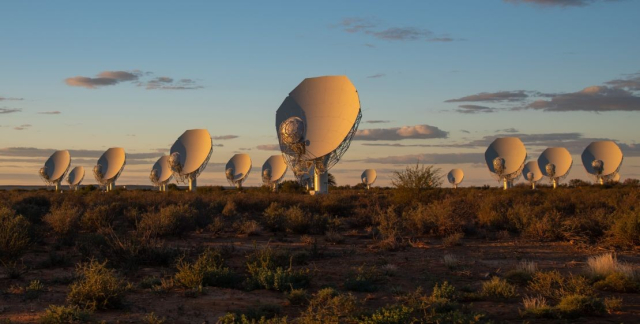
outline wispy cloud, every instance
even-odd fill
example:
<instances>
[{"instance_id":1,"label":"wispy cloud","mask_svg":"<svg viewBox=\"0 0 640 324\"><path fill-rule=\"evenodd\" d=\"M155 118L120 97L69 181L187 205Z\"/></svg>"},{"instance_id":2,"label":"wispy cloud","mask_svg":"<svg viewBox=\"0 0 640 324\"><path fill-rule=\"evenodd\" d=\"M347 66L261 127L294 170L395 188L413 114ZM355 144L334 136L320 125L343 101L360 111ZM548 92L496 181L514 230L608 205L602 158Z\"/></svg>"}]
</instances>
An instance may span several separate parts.
<instances>
[{"instance_id":1,"label":"wispy cloud","mask_svg":"<svg viewBox=\"0 0 640 324\"><path fill-rule=\"evenodd\" d=\"M372 78L370 79L377 78L381 78L386 76L386 74L382 73L379 73L377 74L372 75L366 77L368 78Z\"/></svg>"},{"instance_id":2,"label":"wispy cloud","mask_svg":"<svg viewBox=\"0 0 640 324\"><path fill-rule=\"evenodd\" d=\"M18 126L14 127L14 130L19 130L19 131L28 129L29 128L33 125L30 124L25 124Z\"/></svg>"},{"instance_id":3,"label":"wispy cloud","mask_svg":"<svg viewBox=\"0 0 640 324\"><path fill-rule=\"evenodd\" d=\"M212 139L215 140L228 140L237 138L240 136L234 135L223 135L219 136L213 136Z\"/></svg>"},{"instance_id":4,"label":"wispy cloud","mask_svg":"<svg viewBox=\"0 0 640 324\"><path fill-rule=\"evenodd\" d=\"M105 71L100 73L95 77L78 76L65 79L65 83L70 86L82 87L90 89L94 89L106 86L116 85L123 82L132 82L138 86L143 87L148 90L190 90L203 88L203 86L197 84L196 80L184 78L177 80L173 78L164 76L156 77L148 79L154 73L150 72L143 72L138 69L133 71Z\"/></svg>"},{"instance_id":5,"label":"wispy cloud","mask_svg":"<svg viewBox=\"0 0 640 324\"><path fill-rule=\"evenodd\" d=\"M593 3L598 2L597 0L504 0L505 2L514 3L525 3L534 4L542 6L550 6L571 7L581 7L589 5ZM613 2L618 0L604 0L600 2Z\"/></svg>"},{"instance_id":6,"label":"wispy cloud","mask_svg":"<svg viewBox=\"0 0 640 324\"><path fill-rule=\"evenodd\" d=\"M381 157L372 157L360 160L350 160L347 162L362 162L367 163L390 164L403 165L419 163L424 164L445 164L484 163L484 153L434 153L432 154L417 154L401 155Z\"/></svg>"},{"instance_id":7,"label":"wispy cloud","mask_svg":"<svg viewBox=\"0 0 640 324\"><path fill-rule=\"evenodd\" d=\"M394 141L408 139L419 139L442 138L448 138L448 132L440 130L438 127L427 125L416 125L414 126L407 126L391 128L366 129L362 130L358 130L353 140L380 141L378 140L387 141Z\"/></svg>"},{"instance_id":8,"label":"wispy cloud","mask_svg":"<svg viewBox=\"0 0 640 324\"><path fill-rule=\"evenodd\" d=\"M447 100L444 102L513 102L522 101L528 98L530 96L523 90L519 90L515 91L509 91L489 92L485 92L477 94L466 96L460 98Z\"/></svg>"},{"instance_id":9,"label":"wispy cloud","mask_svg":"<svg viewBox=\"0 0 640 324\"><path fill-rule=\"evenodd\" d=\"M15 108L0 108L0 114L8 114L12 113L21 112L22 110L23 109Z\"/></svg>"},{"instance_id":10,"label":"wispy cloud","mask_svg":"<svg viewBox=\"0 0 640 324\"><path fill-rule=\"evenodd\" d=\"M485 113L491 113L497 111L497 110L498 109L485 106L477 105L460 105L455 110L456 112L468 114Z\"/></svg>"},{"instance_id":11,"label":"wispy cloud","mask_svg":"<svg viewBox=\"0 0 640 324\"><path fill-rule=\"evenodd\" d=\"M519 131L517 129L513 128L509 128L505 129L501 129L494 131L497 133L518 133Z\"/></svg>"},{"instance_id":12,"label":"wispy cloud","mask_svg":"<svg viewBox=\"0 0 640 324\"><path fill-rule=\"evenodd\" d=\"M256 146L256 149L260 150L273 151L280 151L280 146L277 144L262 144L264 145L260 145Z\"/></svg>"},{"instance_id":13,"label":"wispy cloud","mask_svg":"<svg viewBox=\"0 0 640 324\"><path fill-rule=\"evenodd\" d=\"M609 111L640 111L640 97L629 91L621 88L614 88L606 86L593 86L574 93L559 94L548 100L538 100L528 104L523 108L555 112L580 111L604 112Z\"/></svg>"},{"instance_id":14,"label":"wispy cloud","mask_svg":"<svg viewBox=\"0 0 640 324\"><path fill-rule=\"evenodd\" d=\"M446 34L437 35L430 30L413 26L399 27L385 27L378 19L370 18L364 18L352 17L343 19L338 25L346 32L351 33L360 33L368 35L381 40L392 41L417 41L440 42L449 42L455 40Z\"/></svg>"},{"instance_id":15,"label":"wispy cloud","mask_svg":"<svg viewBox=\"0 0 640 324\"><path fill-rule=\"evenodd\" d=\"M22 98L6 97L4 97L0 96L0 101L20 101L25 99Z\"/></svg>"},{"instance_id":16,"label":"wispy cloud","mask_svg":"<svg viewBox=\"0 0 640 324\"><path fill-rule=\"evenodd\" d=\"M374 124L383 123L390 123L390 120L368 120L364 122L367 123Z\"/></svg>"},{"instance_id":17,"label":"wispy cloud","mask_svg":"<svg viewBox=\"0 0 640 324\"><path fill-rule=\"evenodd\" d=\"M61 113L60 111L42 111L44 112L39 112L36 114L52 115L62 114Z\"/></svg>"}]
</instances>

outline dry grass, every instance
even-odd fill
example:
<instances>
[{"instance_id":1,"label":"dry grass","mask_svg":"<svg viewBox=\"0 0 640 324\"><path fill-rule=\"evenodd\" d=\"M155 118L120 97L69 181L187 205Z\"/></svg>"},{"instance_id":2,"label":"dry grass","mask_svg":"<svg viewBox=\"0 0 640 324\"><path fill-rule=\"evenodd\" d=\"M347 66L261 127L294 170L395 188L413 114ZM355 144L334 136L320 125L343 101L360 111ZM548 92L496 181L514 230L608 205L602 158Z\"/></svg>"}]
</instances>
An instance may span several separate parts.
<instances>
[{"instance_id":1,"label":"dry grass","mask_svg":"<svg viewBox=\"0 0 640 324\"><path fill-rule=\"evenodd\" d=\"M449 269L454 269L459 265L459 261L457 257L451 254L445 254L443 258L444 265Z\"/></svg>"}]
</instances>

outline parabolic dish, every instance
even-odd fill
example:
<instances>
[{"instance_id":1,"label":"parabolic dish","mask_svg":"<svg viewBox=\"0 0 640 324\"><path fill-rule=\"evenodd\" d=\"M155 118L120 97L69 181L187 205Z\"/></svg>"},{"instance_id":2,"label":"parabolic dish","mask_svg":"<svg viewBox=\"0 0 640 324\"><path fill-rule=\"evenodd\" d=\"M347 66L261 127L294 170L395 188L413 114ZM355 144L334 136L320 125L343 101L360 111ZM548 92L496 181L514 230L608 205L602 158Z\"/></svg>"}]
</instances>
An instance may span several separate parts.
<instances>
[{"instance_id":1,"label":"parabolic dish","mask_svg":"<svg viewBox=\"0 0 640 324\"><path fill-rule=\"evenodd\" d=\"M236 154L230 159L226 165L225 170L233 169L232 179L228 179L234 182L240 181L246 178L246 177L250 172L252 167L252 163L251 159L249 155L244 153L239 153L241 154Z\"/></svg>"},{"instance_id":2,"label":"parabolic dish","mask_svg":"<svg viewBox=\"0 0 640 324\"><path fill-rule=\"evenodd\" d=\"M611 180L611 181L615 182L619 182L620 180L620 174L618 173L617 172Z\"/></svg>"},{"instance_id":3,"label":"parabolic dish","mask_svg":"<svg viewBox=\"0 0 640 324\"><path fill-rule=\"evenodd\" d=\"M165 155L161 157L154 163L154 164L152 168L152 172L155 171L158 179L158 183L162 183L168 181L171 177L173 174L172 170L170 168L168 160L169 160L169 155Z\"/></svg>"},{"instance_id":4,"label":"parabolic dish","mask_svg":"<svg viewBox=\"0 0 640 324\"><path fill-rule=\"evenodd\" d=\"M84 167L80 166L75 166L69 174L68 178L68 182L71 186L75 186L79 185L82 181L85 175L85 172Z\"/></svg>"},{"instance_id":5,"label":"parabolic dish","mask_svg":"<svg viewBox=\"0 0 640 324\"><path fill-rule=\"evenodd\" d=\"M272 183L280 181L285 174L287 170L287 165L282 155L273 155L268 158L262 166L262 171L264 175L265 170L269 170L271 179L270 180Z\"/></svg>"},{"instance_id":6,"label":"parabolic dish","mask_svg":"<svg viewBox=\"0 0 640 324\"><path fill-rule=\"evenodd\" d=\"M210 134L206 129L195 129L185 131L176 141L172 146L170 150L171 154L178 152L179 162L182 168L179 174L182 175L186 175L199 170L201 166L207 163L212 149L212 140Z\"/></svg>"},{"instance_id":7,"label":"parabolic dish","mask_svg":"<svg viewBox=\"0 0 640 324\"><path fill-rule=\"evenodd\" d=\"M362 173L361 178L362 182L366 185L371 185L376 181L377 177L377 172L373 169L367 169Z\"/></svg>"},{"instance_id":8,"label":"parabolic dish","mask_svg":"<svg viewBox=\"0 0 640 324\"><path fill-rule=\"evenodd\" d=\"M546 166L549 164L555 165L555 173L554 177L563 177L568 173L572 166L573 161L570 152L566 148L562 147L554 147L552 148L548 148L544 150L538 159L538 166L543 175L549 177Z\"/></svg>"},{"instance_id":9,"label":"parabolic dish","mask_svg":"<svg viewBox=\"0 0 640 324\"><path fill-rule=\"evenodd\" d=\"M118 176L124 167L125 166L126 158L125 150L122 148L109 148L106 152L102 154L98 161L98 165L100 166L100 171L103 176L102 178L106 181L113 179Z\"/></svg>"},{"instance_id":10,"label":"parabolic dish","mask_svg":"<svg viewBox=\"0 0 640 324\"><path fill-rule=\"evenodd\" d=\"M507 137L503 138L498 138L491 143L485 153L485 161L491 173L496 173L493 160L499 157L504 159L504 168L503 175L508 175L519 171L527 157L526 148L520 139L515 137Z\"/></svg>"},{"instance_id":11,"label":"parabolic dish","mask_svg":"<svg viewBox=\"0 0 640 324\"><path fill-rule=\"evenodd\" d=\"M460 169L452 169L447 175L447 179L450 184L457 185L461 183L464 177L464 172Z\"/></svg>"},{"instance_id":12,"label":"parabolic dish","mask_svg":"<svg viewBox=\"0 0 640 324\"><path fill-rule=\"evenodd\" d=\"M53 153L45 163L45 172L48 180L52 182L56 182L62 178L67 172L71 162L71 157L69 151L65 150L61 150Z\"/></svg>"},{"instance_id":13,"label":"parabolic dish","mask_svg":"<svg viewBox=\"0 0 640 324\"><path fill-rule=\"evenodd\" d=\"M527 181L532 181L536 182L542 179L543 175L539 167L538 162L539 161L530 161L525 164L522 173ZM533 176L534 177L529 178L529 174L530 172Z\"/></svg>"},{"instance_id":14,"label":"parabolic dish","mask_svg":"<svg viewBox=\"0 0 640 324\"><path fill-rule=\"evenodd\" d=\"M327 155L333 153L353 133L353 129L361 115L359 98L356 88L346 76L324 76L304 79L287 97L276 112L276 128L279 138L279 142L283 143L280 130L281 123L294 116L302 120L303 126L292 123L291 127L296 126L291 131L299 130L304 132L302 139L305 145L305 151L303 155L310 159ZM280 146L283 152L289 154L287 147Z\"/></svg>"},{"instance_id":15,"label":"parabolic dish","mask_svg":"<svg viewBox=\"0 0 640 324\"><path fill-rule=\"evenodd\" d=\"M618 171L623 160L623 153L615 142L611 141L597 141L589 144L582 153L582 162L587 172L593 175L598 175L592 165L592 161L599 160L603 162L603 171L601 176L608 176Z\"/></svg>"}]
</instances>

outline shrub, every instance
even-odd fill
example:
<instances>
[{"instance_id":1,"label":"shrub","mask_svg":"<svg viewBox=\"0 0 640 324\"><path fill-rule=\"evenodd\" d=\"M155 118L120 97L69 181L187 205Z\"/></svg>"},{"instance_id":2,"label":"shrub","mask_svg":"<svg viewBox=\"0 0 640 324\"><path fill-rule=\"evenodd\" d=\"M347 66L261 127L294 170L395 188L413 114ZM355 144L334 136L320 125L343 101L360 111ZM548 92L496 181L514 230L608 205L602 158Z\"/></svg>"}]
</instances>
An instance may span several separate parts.
<instances>
[{"instance_id":1,"label":"shrub","mask_svg":"<svg viewBox=\"0 0 640 324\"><path fill-rule=\"evenodd\" d=\"M518 264L515 269L511 270L506 273L505 277L508 281L518 283L526 283L530 281L533 277L533 276L537 271L537 264L534 262L525 260L521 260Z\"/></svg>"},{"instance_id":2,"label":"shrub","mask_svg":"<svg viewBox=\"0 0 640 324\"><path fill-rule=\"evenodd\" d=\"M556 307L558 311L569 317L577 317L581 315L599 315L606 312L606 308L602 300L592 296L578 295L567 295L561 299Z\"/></svg>"},{"instance_id":3,"label":"shrub","mask_svg":"<svg viewBox=\"0 0 640 324\"><path fill-rule=\"evenodd\" d=\"M524 312L523 310L522 315L528 316L539 317L553 317L553 308L548 304L546 299L540 295L536 297L525 297L523 300Z\"/></svg>"},{"instance_id":4,"label":"shrub","mask_svg":"<svg viewBox=\"0 0 640 324\"><path fill-rule=\"evenodd\" d=\"M44 315L39 318L39 322L43 324L66 324L82 322L88 322L92 313L88 310L82 309L75 305L69 306L62 306L50 305L46 310Z\"/></svg>"},{"instance_id":5,"label":"shrub","mask_svg":"<svg viewBox=\"0 0 640 324\"><path fill-rule=\"evenodd\" d=\"M164 318L160 318L155 315L153 312L148 314L143 318L143 322L149 324L162 324L166 322L166 319Z\"/></svg>"},{"instance_id":6,"label":"shrub","mask_svg":"<svg viewBox=\"0 0 640 324\"><path fill-rule=\"evenodd\" d=\"M583 295L590 296L594 294L593 288L592 288L587 279L581 276L574 276L564 277L556 270L547 272L539 272L535 273L528 286L530 290L547 298L558 300L568 295Z\"/></svg>"},{"instance_id":7,"label":"shrub","mask_svg":"<svg viewBox=\"0 0 640 324\"><path fill-rule=\"evenodd\" d=\"M587 262L589 273L592 277L599 278L604 278L618 270L618 263L616 258L610 253L600 255L591 257L588 258Z\"/></svg>"},{"instance_id":8,"label":"shrub","mask_svg":"<svg viewBox=\"0 0 640 324\"><path fill-rule=\"evenodd\" d=\"M355 297L350 294L344 294L338 293L334 288L324 288L317 292L310 301L307 309L301 314L300 318L297 319L299 323L304 324L336 323L343 322L355 315L360 310L360 305Z\"/></svg>"},{"instance_id":9,"label":"shrub","mask_svg":"<svg viewBox=\"0 0 640 324\"><path fill-rule=\"evenodd\" d=\"M309 298L306 290L304 289L293 289L285 293L285 296L287 300L290 305L303 305L307 303Z\"/></svg>"},{"instance_id":10,"label":"shrub","mask_svg":"<svg viewBox=\"0 0 640 324\"><path fill-rule=\"evenodd\" d=\"M20 215L16 215L9 209L4 207L0 207L0 262L6 262L17 259L25 253L31 244L31 241L29 233L30 229L30 223L26 218Z\"/></svg>"},{"instance_id":11,"label":"shrub","mask_svg":"<svg viewBox=\"0 0 640 324\"><path fill-rule=\"evenodd\" d=\"M350 273L344 285L345 289L352 291L363 292L373 292L379 290L379 283L382 283L383 278L379 270L374 267L370 267L362 266L357 268L355 272Z\"/></svg>"},{"instance_id":12,"label":"shrub","mask_svg":"<svg viewBox=\"0 0 640 324\"><path fill-rule=\"evenodd\" d=\"M296 234L323 234L326 229L328 221L328 217L324 215L320 215L308 213L303 210L298 206L292 206L285 211L287 230Z\"/></svg>"},{"instance_id":13,"label":"shrub","mask_svg":"<svg viewBox=\"0 0 640 324\"><path fill-rule=\"evenodd\" d=\"M174 277L176 282L187 288L193 289L197 289L204 286L225 287L235 287L239 281L239 277L230 269L224 266L224 261L219 251L209 249L201 254L194 263L187 262L184 257L179 260L177 266L178 271Z\"/></svg>"},{"instance_id":14,"label":"shrub","mask_svg":"<svg viewBox=\"0 0 640 324\"><path fill-rule=\"evenodd\" d=\"M454 269L459 265L459 261L456 256L455 256L451 254L445 254L443 257L443 261L445 266L450 270Z\"/></svg>"},{"instance_id":15,"label":"shrub","mask_svg":"<svg viewBox=\"0 0 640 324\"><path fill-rule=\"evenodd\" d=\"M407 166L404 171L394 171L393 173L391 182L393 186L400 190L404 190L421 191L427 189L440 187L443 181L443 175L441 174L441 170L432 166L428 166L418 164L417 162L415 166Z\"/></svg>"},{"instance_id":16,"label":"shrub","mask_svg":"<svg viewBox=\"0 0 640 324\"><path fill-rule=\"evenodd\" d=\"M607 311L610 314L621 310L623 305L622 300L621 298L612 297L608 297L604 299L604 304Z\"/></svg>"},{"instance_id":17,"label":"shrub","mask_svg":"<svg viewBox=\"0 0 640 324\"><path fill-rule=\"evenodd\" d=\"M286 209L282 208L277 202L272 202L269 206L263 213L263 220L265 228L273 232L280 232L285 230L286 226L286 217L285 213Z\"/></svg>"},{"instance_id":18,"label":"shrub","mask_svg":"<svg viewBox=\"0 0 640 324\"><path fill-rule=\"evenodd\" d=\"M74 282L71 286L67 298L70 303L92 310L118 308L122 306L128 287L125 281L121 279L116 275L114 270L106 268L106 262L100 263L94 260L87 263L82 263L78 265L76 271L80 279Z\"/></svg>"},{"instance_id":19,"label":"shrub","mask_svg":"<svg viewBox=\"0 0 640 324\"><path fill-rule=\"evenodd\" d=\"M38 297L44 290L45 289L43 284L38 280L31 280L29 284L25 289L26 298L29 299L33 299Z\"/></svg>"},{"instance_id":20,"label":"shrub","mask_svg":"<svg viewBox=\"0 0 640 324\"><path fill-rule=\"evenodd\" d=\"M375 217L375 221L377 224L377 228L383 239L394 239L401 236L402 226L402 221L396 212L394 207L390 207L385 211L379 211Z\"/></svg>"},{"instance_id":21,"label":"shrub","mask_svg":"<svg viewBox=\"0 0 640 324\"><path fill-rule=\"evenodd\" d=\"M71 207L64 205L61 207L52 209L50 213L46 215L43 219L51 228L59 240L66 243L70 243L75 238L79 231L79 226L81 211L76 207Z\"/></svg>"},{"instance_id":22,"label":"shrub","mask_svg":"<svg viewBox=\"0 0 640 324\"><path fill-rule=\"evenodd\" d=\"M337 232L333 231L329 231L325 233L325 241L330 243L339 244L343 242L344 242L344 237L340 234Z\"/></svg>"},{"instance_id":23,"label":"shrub","mask_svg":"<svg viewBox=\"0 0 640 324\"><path fill-rule=\"evenodd\" d=\"M185 205L170 205L163 208L158 212L154 212L143 215L142 219L138 227L138 231L148 231L157 236L168 236L170 235L181 236L195 229L195 225L196 211L190 207Z\"/></svg>"},{"instance_id":24,"label":"shrub","mask_svg":"<svg viewBox=\"0 0 640 324\"><path fill-rule=\"evenodd\" d=\"M261 227L259 223L257 221L253 220L244 220L246 221L241 221L234 224L234 226L238 234L250 236L259 235L261 231Z\"/></svg>"},{"instance_id":25,"label":"shrub","mask_svg":"<svg viewBox=\"0 0 640 324\"><path fill-rule=\"evenodd\" d=\"M23 215L26 219L32 223L36 224L40 222L41 220L49 211L51 204L48 198L44 196L28 196L20 201L13 205L13 209L17 215Z\"/></svg>"},{"instance_id":26,"label":"shrub","mask_svg":"<svg viewBox=\"0 0 640 324\"><path fill-rule=\"evenodd\" d=\"M443 245L446 247L458 246L462 245L461 240L464 236L464 234L462 233L455 233L448 236L443 239Z\"/></svg>"},{"instance_id":27,"label":"shrub","mask_svg":"<svg viewBox=\"0 0 640 324\"><path fill-rule=\"evenodd\" d=\"M620 272L615 272L610 274L604 279L599 281L594 284L594 288L600 290L612 291L617 292L637 292L639 289L639 284L627 276Z\"/></svg>"},{"instance_id":28,"label":"shrub","mask_svg":"<svg viewBox=\"0 0 640 324\"><path fill-rule=\"evenodd\" d=\"M85 230L95 232L99 230L104 227L109 227L112 223L115 220L116 216L114 212L114 208L108 205L99 205L88 209L83 215L81 220L82 226Z\"/></svg>"},{"instance_id":29,"label":"shrub","mask_svg":"<svg viewBox=\"0 0 640 324\"><path fill-rule=\"evenodd\" d=\"M502 298L506 299L511 298L516 296L516 288L505 280L497 277L493 277L492 279L483 283L482 286L481 294L486 297L493 298Z\"/></svg>"},{"instance_id":30,"label":"shrub","mask_svg":"<svg viewBox=\"0 0 640 324\"><path fill-rule=\"evenodd\" d=\"M617 217L607 234L611 243L616 246L629 248L640 245L640 211L637 210L633 211L629 210L624 212L623 214Z\"/></svg>"},{"instance_id":31,"label":"shrub","mask_svg":"<svg viewBox=\"0 0 640 324\"><path fill-rule=\"evenodd\" d=\"M412 314L414 310L411 308L404 305L393 305L385 307L379 309L371 315L363 318L358 322L361 324L402 324L414 322L416 321Z\"/></svg>"}]
</instances>

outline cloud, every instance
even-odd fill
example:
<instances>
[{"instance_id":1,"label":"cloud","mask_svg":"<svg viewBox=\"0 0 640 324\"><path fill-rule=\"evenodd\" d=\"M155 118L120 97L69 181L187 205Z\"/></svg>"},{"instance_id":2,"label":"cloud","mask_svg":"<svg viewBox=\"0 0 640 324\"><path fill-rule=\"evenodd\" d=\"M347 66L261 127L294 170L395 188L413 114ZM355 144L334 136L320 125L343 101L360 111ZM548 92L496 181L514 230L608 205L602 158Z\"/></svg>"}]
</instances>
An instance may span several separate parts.
<instances>
[{"instance_id":1,"label":"cloud","mask_svg":"<svg viewBox=\"0 0 640 324\"><path fill-rule=\"evenodd\" d=\"M365 123L377 124L378 123L388 123L391 121L389 120L367 120L369 121L365 121Z\"/></svg>"},{"instance_id":2,"label":"cloud","mask_svg":"<svg viewBox=\"0 0 640 324\"><path fill-rule=\"evenodd\" d=\"M544 6L550 6L571 7L580 7L589 5L597 1L595 0L504 0L505 2L514 3L529 3ZM605 0L605 2L612 2L617 0Z\"/></svg>"},{"instance_id":3,"label":"cloud","mask_svg":"<svg viewBox=\"0 0 640 324\"><path fill-rule=\"evenodd\" d=\"M381 27L382 24L379 20L370 18L359 18L345 18L337 25L342 27L345 32L352 33L362 33L381 40L392 41L417 41L440 42L446 42L453 41L453 38L445 34L441 35L437 35L433 32L427 29L409 26L407 27Z\"/></svg>"},{"instance_id":4,"label":"cloud","mask_svg":"<svg viewBox=\"0 0 640 324\"><path fill-rule=\"evenodd\" d=\"M149 80L143 80L154 74L151 72L145 72L138 70L134 70L130 72L124 71L105 71L100 73L94 78L90 77L78 76L65 79L66 85L95 89L101 87L115 85L124 82L132 82L138 86L143 87L148 90L190 90L203 88L203 86L199 85L192 79L185 78L176 80L170 77L164 76L156 77Z\"/></svg>"},{"instance_id":5,"label":"cloud","mask_svg":"<svg viewBox=\"0 0 640 324\"><path fill-rule=\"evenodd\" d=\"M234 135L224 135L220 136L213 136L212 139L215 140L228 140L237 138L240 136Z\"/></svg>"},{"instance_id":6,"label":"cloud","mask_svg":"<svg viewBox=\"0 0 640 324\"><path fill-rule=\"evenodd\" d=\"M481 93L467 96L456 99L449 99L444 102L513 102L522 101L528 98L530 96L523 90L518 90L516 91L503 91L490 93L486 92Z\"/></svg>"},{"instance_id":7,"label":"cloud","mask_svg":"<svg viewBox=\"0 0 640 324\"><path fill-rule=\"evenodd\" d=\"M359 130L354 137L354 140L359 140L376 141L380 140L393 141L408 139L418 139L441 138L448 138L448 132L443 131L434 126L426 125L416 125L414 126L407 126L392 128L387 128L369 129Z\"/></svg>"},{"instance_id":8,"label":"cloud","mask_svg":"<svg viewBox=\"0 0 640 324\"><path fill-rule=\"evenodd\" d=\"M277 144L263 144L265 145L260 145L256 146L256 149L260 150L273 151L280 151L280 146Z\"/></svg>"},{"instance_id":9,"label":"cloud","mask_svg":"<svg viewBox=\"0 0 640 324\"><path fill-rule=\"evenodd\" d=\"M557 112L576 111L590 111L594 112L617 111L640 111L640 97L625 89L606 86L592 86L573 93L559 94L548 100L538 100L527 104L524 108L537 110Z\"/></svg>"},{"instance_id":10,"label":"cloud","mask_svg":"<svg viewBox=\"0 0 640 324\"><path fill-rule=\"evenodd\" d=\"M66 84L70 86L85 87L85 88L94 89L98 87L113 85L117 84L121 82L138 80L140 74L135 74L130 72L122 71L105 71L98 74L96 78L78 76L65 79Z\"/></svg>"},{"instance_id":11,"label":"cloud","mask_svg":"<svg viewBox=\"0 0 640 324\"><path fill-rule=\"evenodd\" d=\"M146 82L142 82L137 85L144 86L148 90L189 90L202 89L204 86L197 85L195 81L191 79L181 79L174 82L174 79L169 77L158 77Z\"/></svg>"},{"instance_id":12,"label":"cloud","mask_svg":"<svg viewBox=\"0 0 640 324\"><path fill-rule=\"evenodd\" d=\"M506 128L508 129L502 129L494 131L497 133L503 132L504 133L518 133L519 131L517 129L513 128Z\"/></svg>"},{"instance_id":13,"label":"cloud","mask_svg":"<svg viewBox=\"0 0 640 324\"><path fill-rule=\"evenodd\" d=\"M223 144L215 143L217 144L212 144L213 147L224 147L224 145Z\"/></svg>"},{"instance_id":14,"label":"cloud","mask_svg":"<svg viewBox=\"0 0 640 324\"><path fill-rule=\"evenodd\" d=\"M467 134L471 134L470 133L468 130L461 129L463 130L459 130L462 132Z\"/></svg>"},{"instance_id":15,"label":"cloud","mask_svg":"<svg viewBox=\"0 0 640 324\"><path fill-rule=\"evenodd\" d=\"M19 126L14 127L14 130L25 130L31 127L33 125L28 124L24 124Z\"/></svg>"},{"instance_id":16,"label":"cloud","mask_svg":"<svg viewBox=\"0 0 640 324\"><path fill-rule=\"evenodd\" d=\"M4 148L0 148L0 156L7 157L34 158L47 158L57 150L55 149L45 149L30 147L8 147ZM161 148L162 152L155 151L149 152L127 152L127 165L131 161L150 160L146 162L152 163L160 157L165 150ZM74 162L78 159L86 158L97 159L107 150L94 150L74 149L69 151ZM29 125L22 125L28 127Z\"/></svg>"},{"instance_id":17,"label":"cloud","mask_svg":"<svg viewBox=\"0 0 640 324\"><path fill-rule=\"evenodd\" d=\"M612 87L620 89L625 89L631 91L640 91L640 73L630 74L626 79L615 79L604 83Z\"/></svg>"},{"instance_id":18,"label":"cloud","mask_svg":"<svg viewBox=\"0 0 640 324\"><path fill-rule=\"evenodd\" d=\"M61 112L59 111L44 111L42 112L38 112L37 114L54 115L61 114Z\"/></svg>"},{"instance_id":19,"label":"cloud","mask_svg":"<svg viewBox=\"0 0 640 324\"><path fill-rule=\"evenodd\" d=\"M360 160L351 160L347 162L359 162L385 164L401 164L403 165L419 163L424 164L452 164L475 163L484 163L484 153L435 153L431 154L416 154L392 156L373 158L368 158Z\"/></svg>"},{"instance_id":20,"label":"cloud","mask_svg":"<svg viewBox=\"0 0 640 324\"><path fill-rule=\"evenodd\" d=\"M366 77L368 78L381 78L386 76L386 74L382 73L377 73L379 74L376 74L372 75Z\"/></svg>"},{"instance_id":21,"label":"cloud","mask_svg":"<svg viewBox=\"0 0 640 324\"><path fill-rule=\"evenodd\" d=\"M22 111L22 109L16 108L0 108L0 114L7 114L11 113L20 112Z\"/></svg>"},{"instance_id":22,"label":"cloud","mask_svg":"<svg viewBox=\"0 0 640 324\"><path fill-rule=\"evenodd\" d=\"M0 101L20 101L25 99L22 98L6 97L4 97L0 96Z\"/></svg>"},{"instance_id":23,"label":"cloud","mask_svg":"<svg viewBox=\"0 0 640 324\"><path fill-rule=\"evenodd\" d=\"M497 110L498 109L489 107L478 105L461 105L454 111L461 113L469 114L484 113L491 113L497 111Z\"/></svg>"}]
</instances>

